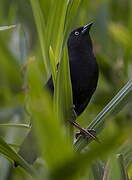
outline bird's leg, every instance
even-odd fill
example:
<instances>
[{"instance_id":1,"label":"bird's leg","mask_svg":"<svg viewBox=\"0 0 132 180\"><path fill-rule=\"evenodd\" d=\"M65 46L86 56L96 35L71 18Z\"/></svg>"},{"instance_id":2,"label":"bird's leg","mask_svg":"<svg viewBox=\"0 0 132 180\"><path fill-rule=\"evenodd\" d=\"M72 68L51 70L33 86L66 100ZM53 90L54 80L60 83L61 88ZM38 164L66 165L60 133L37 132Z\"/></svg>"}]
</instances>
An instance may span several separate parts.
<instances>
[{"instance_id":1,"label":"bird's leg","mask_svg":"<svg viewBox=\"0 0 132 180\"><path fill-rule=\"evenodd\" d=\"M85 129L81 127L78 123L73 120L68 121L75 127L81 131L77 134L76 138L77 137L80 135L83 135L87 138L91 137L93 139L98 142L99 142L98 138L94 135L96 132L95 130L91 129L87 130L89 129Z\"/></svg>"},{"instance_id":2,"label":"bird's leg","mask_svg":"<svg viewBox=\"0 0 132 180\"><path fill-rule=\"evenodd\" d=\"M80 126L76 121L75 123L75 120L77 116L77 115L74 109L74 105L73 108L73 120L68 121L75 127L80 130L80 132L76 134L76 138L81 135L85 136L86 138L90 138L90 137L96 141L99 142L98 138L95 136L96 132L94 129L85 129Z\"/></svg>"},{"instance_id":3,"label":"bird's leg","mask_svg":"<svg viewBox=\"0 0 132 180\"><path fill-rule=\"evenodd\" d=\"M76 132L76 136L75 134L76 139L80 136L84 136L88 139L90 136L89 137L84 134L84 133L80 131L81 132ZM93 129L84 129L91 134L96 137L95 134L96 136L96 131Z\"/></svg>"}]
</instances>

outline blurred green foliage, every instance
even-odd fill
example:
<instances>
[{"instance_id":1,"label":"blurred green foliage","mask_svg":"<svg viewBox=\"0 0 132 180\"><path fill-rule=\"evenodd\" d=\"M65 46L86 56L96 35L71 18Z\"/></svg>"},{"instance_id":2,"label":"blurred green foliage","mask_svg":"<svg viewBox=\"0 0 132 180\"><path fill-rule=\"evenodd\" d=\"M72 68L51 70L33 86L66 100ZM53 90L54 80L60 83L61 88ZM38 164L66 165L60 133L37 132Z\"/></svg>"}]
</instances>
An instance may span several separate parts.
<instances>
[{"instance_id":1,"label":"blurred green foliage","mask_svg":"<svg viewBox=\"0 0 132 180\"><path fill-rule=\"evenodd\" d=\"M131 163L132 157L132 140L131 142L132 133L131 129L132 125L132 55L131 51L132 45L132 4L131 0L97 0L93 1L83 0L10 0L1 0L0 7L0 136L0 151L1 155L0 160L0 180L33 179L56 179L83 180L87 179L94 180L117 180L119 179L128 180L132 178L132 167ZM94 25L90 32L92 38L95 54L99 65L100 73L98 85L96 92L85 111L77 120L82 126L96 129L101 143L87 141L82 138L78 139L74 146L70 136L71 129L67 123L63 123L63 120L69 120L72 116L72 97L66 43L69 32L73 29L91 22L93 21ZM31 124L35 136L35 140L28 140L26 147L23 151L24 156L29 155L28 160L34 155L33 149L38 149L40 156L33 165L29 165L22 157L17 155L20 146L31 130ZM55 94L52 101L49 92L43 87L51 73L53 77L55 88ZM56 70L56 63L61 62L58 73ZM20 166L12 168L14 163ZM16 25L14 27L9 25Z\"/></svg>"}]
</instances>

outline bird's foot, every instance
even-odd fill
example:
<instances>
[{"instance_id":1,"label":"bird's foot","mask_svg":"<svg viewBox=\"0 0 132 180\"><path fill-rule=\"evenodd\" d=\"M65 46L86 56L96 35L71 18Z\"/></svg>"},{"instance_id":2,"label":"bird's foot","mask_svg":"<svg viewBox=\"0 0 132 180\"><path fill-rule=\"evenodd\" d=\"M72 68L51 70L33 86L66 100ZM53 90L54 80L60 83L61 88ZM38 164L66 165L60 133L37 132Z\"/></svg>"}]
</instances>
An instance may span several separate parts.
<instances>
[{"instance_id":1,"label":"bird's foot","mask_svg":"<svg viewBox=\"0 0 132 180\"><path fill-rule=\"evenodd\" d=\"M72 125L78 129L79 129L81 134L79 135L83 135L83 136L88 138L86 139L91 138L96 141L99 142L98 138L93 134L96 134L96 131L92 129L88 130L83 128L76 122L71 120L72 121L69 121ZM92 132L92 133L91 134L91 132Z\"/></svg>"},{"instance_id":2,"label":"bird's foot","mask_svg":"<svg viewBox=\"0 0 132 180\"><path fill-rule=\"evenodd\" d=\"M95 134L96 136L96 131L93 129L84 129L83 127L83 129L84 131L83 131L80 130L80 132L77 132L75 135L76 139L78 139L78 137L82 136L87 139L91 138L90 134L91 136L92 134L95 138L96 137ZM87 134L85 133L84 132L85 131L86 132L87 132ZM88 136L88 134L89 134L89 135Z\"/></svg>"}]
</instances>

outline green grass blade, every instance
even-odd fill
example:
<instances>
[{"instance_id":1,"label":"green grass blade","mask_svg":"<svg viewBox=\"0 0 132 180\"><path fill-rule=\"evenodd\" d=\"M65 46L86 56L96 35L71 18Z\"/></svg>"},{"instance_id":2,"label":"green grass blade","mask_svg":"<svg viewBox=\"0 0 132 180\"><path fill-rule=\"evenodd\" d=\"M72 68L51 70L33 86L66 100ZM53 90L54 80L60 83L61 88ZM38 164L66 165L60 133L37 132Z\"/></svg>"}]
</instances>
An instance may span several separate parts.
<instances>
[{"instance_id":1,"label":"green grass blade","mask_svg":"<svg viewBox=\"0 0 132 180\"><path fill-rule=\"evenodd\" d=\"M108 167L108 176L109 178L107 179L112 180L123 180L123 176L122 178L120 169L119 164L119 163L115 155L113 155L110 159Z\"/></svg>"},{"instance_id":2,"label":"green grass blade","mask_svg":"<svg viewBox=\"0 0 132 180\"><path fill-rule=\"evenodd\" d=\"M92 167L92 171L94 179L94 180L98 180L96 179L101 180L103 179L104 165L100 160L96 160L93 164Z\"/></svg>"},{"instance_id":3,"label":"green grass blade","mask_svg":"<svg viewBox=\"0 0 132 180\"><path fill-rule=\"evenodd\" d=\"M66 31L68 34L70 30L72 25L73 25L74 20L76 19L79 8L81 5L82 1L80 0L71 0L67 2L69 3L68 4L66 17L66 21L65 25Z\"/></svg>"},{"instance_id":4,"label":"green grass blade","mask_svg":"<svg viewBox=\"0 0 132 180\"><path fill-rule=\"evenodd\" d=\"M127 175L124 163L123 155L121 154L116 155L118 156L112 156L109 162L108 169L108 176L109 178L107 179L112 180L128 180L128 175Z\"/></svg>"},{"instance_id":5,"label":"green grass blade","mask_svg":"<svg viewBox=\"0 0 132 180\"><path fill-rule=\"evenodd\" d=\"M132 91L132 80L129 80L128 82L117 94L106 106L96 117L90 124L88 127L88 129L95 129L99 134L100 129L102 130L104 121L104 117L105 119L108 115L108 114L112 113L112 112L116 107L120 105L125 98L126 96L131 95ZM75 147L79 150L80 150L85 147L88 143L89 142L83 139L84 138L79 138L75 144Z\"/></svg>"},{"instance_id":6,"label":"green grass blade","mask_svg":"<svg viewBox=\"0 0 132 180\"><path fill-rule=\"evenodd\" d=\"M51 45L49 49L50 63L51 67L52 77L54 85L55 85L56 76L57 72L57 67L55 61L55 56L52 48Z\"/></svg>"},{"instance_id":7,"label":"green grass blade","mask_svg":"<svg viewBox=\"0 0 132 180\"><path fill-rule=\"evenodd\" d=\"M16 25L10 25L8 26L0 26L0 31L3 31L11 29L16 27Z\"/></svg>"},{"instance_id":8,"label":"green grass blade","mask_svg":"<svg viewBox=\"0 0 132 180\"><path fill-rule=\"evenodd\" d=\"M45 70L48 76L49 71L48 64L49 66L48 50L46 43L46 37L45 30L46 26L42 10L41 9L39 1L31 0L30 0L34 16L35 20L38 33L41 47L43 59Z\"/></svg>"},{"instance_id":9,"label":"green grass blade","mask_svg":"<svg viewBox=\"0 0 132 180\"><path fill-rule=\"evenodd\" d=\"M118 160L121 174L123 180L128 180L128 177L125 166L124 158L122 154L118 154L117 156L117 160Z\"/></svg>"},{"instance_id":10,"label":"green grass blade","mask_svg":"<svg viewBox=\"0 0 132 180\"><path fill-rule=\"evenodd\" d=\"M29 165L28 164L23 158L19 155L5 142L1 136L0 139L0 153L7 157L7 158L11 160L18 165L20 165L20 167L24 168L29 174L33 176L34 174L36 177L36 173L34 169Z\"/></svg>"},{"instance_id":11,"label":"green grass blade","mask_svg":"<svg viewBox=\"0 0 132 180\"><path fill-rule=\"evenodd\" d=\"M60 60L60 55L62 47L64 35L64 26L66 13L67 7L67 0L61 1L62 0L58 0L57 3L52 3L53 9L51 8L49 11L48 23L47 24L46 34L48 46L51 45L53 49L55 55L55 59L56 65ZM61 13L61 17L60 15Z\"/></svg>"},{"instance_id":12,"label":"green grass blade","mask_svg":"<svg viewBox=\"0 0 132 180\"><path fill-rule=\"evenodd\" d=\"M60 0L61 3L59 3L63 5L60 6L62 12L61 15L61 17L58 16L58 23L59 27L57 27L57 29L59 28L58 35L56 41L57 39L55 46L56 46L55 51L55 56L58 61L61 57L60 55L61 55L62 48L64 39L64 35L65 31L64 32L65 28L64 30L65 25L65 21L67 9L67 4L68 6L67 0L63 0L63 1Z\"/></svg>"},{"instance_id":13,"label":"green grass blade","mask_svg":"<svg viewBox=\"0 0 132 180\"><path fill-rule=\"evenodd\" d=\"M64 38L63 36L62 50L64 46L64 45L66 42L68 36L72 28L73 23L75 20L77 16L78 11L81 4L81 1L79 0L69 0L67 4L67 7L65 15L64 28L64 32L63 34Z\"/></svg>"},{"instance_id":14,"label":"green grass blade","mask_svg":"<svg viewBox=\"0 0 132 180\"><path fill-rule=\"evenodd\" d=\"M129 166L132 162L132 147L130 142L128 140L126 143L122 145L120 149L118 151L119 154L123 154L123 158L125 162L125 168L128 168Z\"/></svg>"},{"instance_id":15,"label":"green grass blade","mask_svg":"<svg viewBox=\"0 0 132 180\"><path fill-rule=\"evenodd\" d=\"M49 20L48 17L49 19L50 12L53 12L54 10L54 5L52 8L52 6L54 2L53 0L47 0L49 1L45 0L39 0L40 6L43 12L43 13L45 20L46 25L47 24Z\"/></svg>"},{"instance_id":16,"label":"green grass blade","mask_svg":"<svg viewBox=\"0 0 132 180\"><path fill-rule=\"evenodd\" d=\"M8 123L6 124L2 123L1 125L0 123L0 128L5 127L11 127L15 128L13 127L20 128L29 129L30 130L31 129L30 125L26 124L20 124L16 123L18 124L14 123Z\"/></svg>"},{"instance_id":17,"label":"green grass blade","mask_svg":"<svg viewBox=\"0 0 132 180\"><path fill-rule=\"evenodd\" d=\"M49 16L48 21L46 34L48 45L51 45L53 49L54 53L54 59L56 63L56 64L60 61L62 50L66 41L67 35L68 35L71 28L72 22L73 24L73 19L75 19L79 5L80 5L80 0L68 1L67 0L63 1L60 0L56 3L54 3L54 7L53 9L51 8L49 12ZM61 12L61 16L60 18L60 14Z\"/></svg>"},{"instance_id":18,"label":"green grass blade","mask_svg":"<svg viewBox=\"0 0 132 180\"><path fill-rule=\"evenodd\" d=\"M28 74L30 86L30 95L29 93L31 100L30 105L32 113L33 121L33 126L36 133L37 141L39 145L42 156L46 162L48 166L51 171L55 168L59 166L65 161L70 158L73 154L73 150L71 144L67 139L67 137L64 132L65 132L64 127L61 122L59 118L58 119L56 113L53 108L53 103L49 93L45 90L44 91L42 80L42 76L40 73L40 71L36 62L33 62L28 69Z\"/></svg>"},{"instance_id":19,"label":"green grass blade","mask_svg":"<svg viewBox=\"0 0 132 180\"><path fill-rule=\"evenodd\" d=\"M112 112L115 108L115 107L120 105L118 104L122 102L125 97L132 93L132 80L130 80L117 94L106 106L98 115L95 119L96 120L94 120L90 123L89 128L95 128L97 125L98 124L102 121L100 120L104 120L102 119L105 118L108 114L108 113Z\"/></svg>"},{"instance_id":20,"label":"green grass blade","mask_svg":"<svg viewBox=\"0 0 132 180\"><path fill-rule=\"evenodd\" d=\"M55 111L57 112L58 116L61 114L62 118L63 121L67 122L67 121L72 119L72 94L71 81L70 77L69 62L68 57L67 50L65 47L64 52L64 54L60 63L59 70L58 70L56 83L55 90L54 100L55 106Z\"/></svg>"}]
</instances>

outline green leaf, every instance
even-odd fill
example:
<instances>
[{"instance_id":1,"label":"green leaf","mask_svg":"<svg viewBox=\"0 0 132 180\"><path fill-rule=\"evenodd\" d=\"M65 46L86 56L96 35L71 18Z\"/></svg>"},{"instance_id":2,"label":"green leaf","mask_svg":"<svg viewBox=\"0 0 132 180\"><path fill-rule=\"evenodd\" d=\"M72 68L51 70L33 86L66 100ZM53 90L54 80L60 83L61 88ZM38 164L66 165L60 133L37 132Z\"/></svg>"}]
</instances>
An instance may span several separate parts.
<instances>
[{"instance_id":1,"label":"green leaf","mask_svg":"<svg viewBox=\"0 0 132 180\"><path fill-rule=\"evenodd\" d=\"M34 169L30 166L28 164L23 158L19 155L5 142L1 136L0 138L0 153L7 157L8 159L12 160L15 164L19 165L26 170L29 174L33 176L34 174L36 177L36 173Z\"/></svg>"},{"instance_id":2,"label":"green leaf","mask_svg":"<svg viewBox=\"0 0 132 180\"><path fill-rule=\"evenodd\" d=\"M72 112L73 108L72 95L72 91L70 75L69 64L67 49L65 47L64 52L64 53L60 63L55 86L54 101L55 112L57 112L58 117L58 119L60 115L63 122L66 122L66 125L69 125L69 124L68 120L72 120ZM70 127L72 125L68 126Z\"/></svg>"},{"instance_id":3,"label":"green leaf","mask_svg":"<svg viewBox=\"0 0 132 180\"><path fill-rule=\"evenodd\" d=\"M131 95L132 91L132 80L129 80L128 82L117 94L105 107L96 117L90 124L88 127L88 129L95 129L97 133L98 134L103 128L104 120L108 115L112 114L115 109L115 107L116 109L118 105L119 106L126 97L126 96ZM78 150L80 150L84 148L89 142L90 141L85 140L85 139L81 137L76 141L75 146L75 148ZM131 100L130 98L129 100Z\"/></svg>"},{"instance_id":4,"label":"green leaf","mask_svg":"<svg viewBox=\"0 0 132 180\"><path fill-rule=\"evenodd\" d=\"M42 80L42 76L38 67L37 60L36 62L34 61L30 66L28 69L28 73L30 89L30 99L31 97L30 105L32 113L33 121L33 127L36 133L37 141L39 145L41 154L43 158L46 162L48 166L49 170L53 170L54 168L59 166L67 160L73 156L73 151L71 143L69 142L67 137L65 133L64 134L65 130L63 124L59 118L57 118L57 113L54 111L53 104L52 100L49 93L43 88Z\"/></svg>"},{"instance_id":5,"label":"green leaf","mask_svg":"<svg viewBox=\"0 0 132 180\"><path fill-rule=\"evenodd\" d=\"M0 31L3 31L15 28L17 26L15 25L10 25L8 26L0 26Z\"/></svg>"},{"instance_id":6,"label":"green leaf","mask_svg":"<svg viewBox=\"0 0 132 180\"><path fill-rule=\"evenodd\" d=\"M56 76L57 72L57 69L55 61L55 56L52 48L51 45L49 49L50 63L51 67L52 77L54 85L55 85Z\"/></svg>"},{"instance_id":7,"label":"green leaf","mask_svg":"<svg viewBox=\"0 0 132 180\"><path fill-rule=\"evenodd\" d=\"M104 165L100 160L97 160L93 163L92 168L92 169L94 180L98 180L96 179L101 180L103 179Z\"/></svg>"},{"instance_id":8,"label":"green leaf","mask_svg":"<svg viewBox=\"0 0 132 180\"><path fill-rule=\"evenodd\" d=\"M124 158L122 154L118 154L117 156L117 160L118 160L121 174L123 180L128 180L128 177L125 166Z\"/></svg>"},{"instance_id":9,"label":"green leaf","mask_svg":"<svg viewBox=\"0 0 132 180\"><path fill-rule=\"evenodd\" d=\"M128 141L124 144L123 145L118 151L118 153L122 153L123 154L123 158L125 162L125 168L128 168L129 166L132 162L132 147L130 142Z\"/></svg>"},{"instance_id":10,"label":"green leaf","mask_svg":"<svg viewBox=\"0 0 132 180\"><path fill-rule=\"evenodd\" d=\"M48 69L49 64L48 49L47 45L46 44L46 37L45 30L46 26L45 21L42 10L41 9L39 1L31 0L30 0L34 16L36 24L39 37L39 39L41 47L43 59L45 71L46 71L46 75L50 74L49 73L49 67Z\"/></svg>"},{"instance_id":11,"label":"green leaf","mask_svg":"<svg viewBox=\"0 0 132 180\"><path fill-rule=\"evenodd\" d=\"M0 123L0 127L11 127L15 128L13 127L19 128L30 129L31 128L29 124L24 124L12 123L8 123L6 124L2 123L1 125Z\"/></svg>"},{"instance_id":12,"label":"green leaf","mask_svg":"<svg viewBox=\"0 0 132 180\"><path fill-rule=\"evenodd\" d=\"M76 18L78 13L79 8L83 2L80 0L69 0L68 3L67 11L66 15L65 26L66 29L65 29L67 33L66 34L70 32L68 31L70 31L74 21L75 21Z\"/></svg>"},{"instance_id":13,"label":"green leaf","mask_svg":"<svg viewBox=\"0 0 132 180\"><path fill-rule=\"evenodd\" d=\"M59 62L61 57L60 56L62 49L63 40L64 36L64 26L66 14L67 6L67 0L62 0L64 1L58 0L57 3L53 2L51 6L52 8L49 9L49 15L47 24L46 29L47 44L52 46L55 55L55 59L56 65ZM45 8L44 6L43 9ZM60 15L61 13L61 17Z\"/></svg>"},{"instance_id":14,"label":"green leaf","mask_svg":"<svg viewBox=\"0 0 132 180\"><path fill-rule=\"evenodd\" d=\"M107 179L112 180L128 180L128 178L125 167L124 168L124 163L123 156L120 154L116 156L114 154L110 159L110 160L108 164L109 164L108 167L108 176L109 178Z\"/></svg>"}]
</instances>

